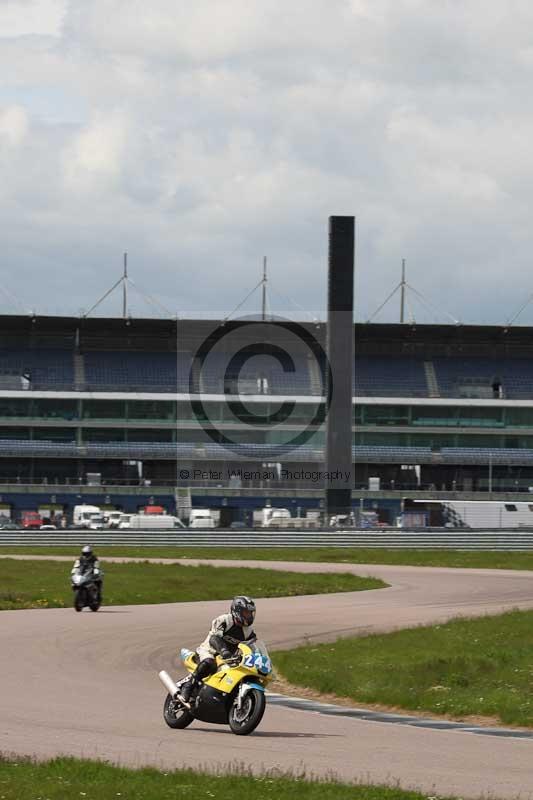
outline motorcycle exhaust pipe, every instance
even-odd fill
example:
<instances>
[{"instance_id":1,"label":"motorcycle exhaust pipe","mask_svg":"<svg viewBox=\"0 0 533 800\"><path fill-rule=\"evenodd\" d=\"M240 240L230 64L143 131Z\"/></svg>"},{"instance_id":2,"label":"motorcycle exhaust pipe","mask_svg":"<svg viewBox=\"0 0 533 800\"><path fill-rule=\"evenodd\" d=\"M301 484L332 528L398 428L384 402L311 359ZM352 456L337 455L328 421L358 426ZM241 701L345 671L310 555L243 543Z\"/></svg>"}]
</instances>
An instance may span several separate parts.
<instances>
[{"instance_id":1,"label":"motorcycle exhaust pipe","mask_svg":"<svg viewBox=\"0 0 533 800\"><path fill-rule=\"evenodd\" d=\"M177 691L177 686L176 684L165 670L163 670L158 673L159 679L173 698Z\"/></svg>"}]
</instances>

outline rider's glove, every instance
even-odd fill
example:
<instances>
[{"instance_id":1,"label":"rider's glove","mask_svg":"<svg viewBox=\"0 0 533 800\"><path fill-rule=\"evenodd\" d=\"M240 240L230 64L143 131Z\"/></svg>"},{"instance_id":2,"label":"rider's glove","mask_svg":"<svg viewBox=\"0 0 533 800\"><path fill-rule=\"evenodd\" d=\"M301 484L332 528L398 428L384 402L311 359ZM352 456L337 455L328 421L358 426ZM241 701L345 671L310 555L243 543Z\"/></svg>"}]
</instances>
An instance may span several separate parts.
<instances>
[{"instance_id":1,"label":"rider's glove","mask_svg":"<svg viewBox=\"0 0 533 800\"><path fill-rule=\"evenodd\" d=\"M232 658L234 654L233 653L233 652L228 649L223 649L220 654L221 658L224 660L228 660Z\"/></svg>"}]
</instances>

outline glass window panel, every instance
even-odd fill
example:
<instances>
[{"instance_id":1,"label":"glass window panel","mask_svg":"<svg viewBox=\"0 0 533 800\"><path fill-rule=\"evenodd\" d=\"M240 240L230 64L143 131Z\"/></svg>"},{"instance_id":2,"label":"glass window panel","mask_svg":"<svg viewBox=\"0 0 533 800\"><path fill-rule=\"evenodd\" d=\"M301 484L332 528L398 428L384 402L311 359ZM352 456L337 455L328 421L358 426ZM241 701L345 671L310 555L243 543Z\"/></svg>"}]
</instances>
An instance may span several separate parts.
<instances>
[{"instance_id":1,"label":"glass window panel","mask_svg":"<svg viewBox=\"0 0 533 800\"><path fill-rule=\"evenodd\" d=\"M118 429L110 428L106 429L90 428L83 429L83 442L101 442L105 443L110 442L117 442L124 441L125 435L124 429Z\"/></svg>"},{"instance_id":2,"label":"glass window panel","mask_svg":"<svg viewBox=\"0 0 533 800\"><path fill-rule=\"evenodd\" d=\"M505 408L505 414L506 424L507 426L526 427L533 427L533 408Z\"/></svg>"},{"instance_id":3,"label":"glass window panel","mask_svg":"<svg viewBox=\"0 0 533 800\"><path fill-rule=\"evenodd\" d=\"M64 428L51 427L47 428L34 428L32 435L33 440L38 441L48 441L70 443L75 442L76 436L76 432L75 428Z\"/></svg>"},{"instance_id":4,"label":"glass window panel","mask_svg":"<svg viewBox=\"0 0 533 800\"><path fill-rule=\"evenodd\" d=\"M30 399L12 399L2 398L0 401L0 418L28 418L31 414Z\"/></svg>"},{"instance_id":5,"label":"glass window panel","mask_svg":"<svg viewBox=\"0 0 533 800\"><path fill-rule=\"evenodd\" d=\"M408 406L365 406L363 418L364 424L373 425L407 425L409 417Z\"/></svg>"},{"instance_id":6,"label":"glass window panel","mask_svg":"<svg viewBox=\"0 0 533 800\"><path fill-rule=\"evenodd\" d=\"M33 399L33 416L37 418L75 420L78 418L78 401L74 399L55 399L55 400L40 398Z\"/></svg>"},{"instance_id":7,"label":"glass window panel","mask_svg":"<svg viewBox=\"0 0 533 800\"><path fill-rule=\"evenodd\" d=\"M130 442L171 442L173 439L173 429L144 429L140 430L127 430L127 440Z\"/></svg>"},{"instance_id":8,"label":"glass window panel","mask_svg":"<svg viewBox=\"0 0 533 800\"><path fill-rule=\"evenodd\" d=\"M125 420L126 416L125 401L121 400L83 400L83 417L86 419L93 419L110 420L112 419Z\"/></svg>"},{"instance_id":9,"label":"glass window panel","mask_svg":"<svg viewBox=\"0 0 533 800\"><path fill-rule=\"evenodd\" d=\"M0 439L19 440L28 440L30 437L30 429L26 427L22 428L8 427L0 427Z\"/></svg>"},{"instance_id":10,"label":"glass window panel","mask_svg":"<svg viewBox=\"0 0 533 800\"><path fill-rule=\"evenodd\" d=\"M128 401L128 419L159 420L168 420L173 421L175 418L175 409L176 405L175 401L161 401L157 400L151 401Z\"/></svg>"}]
</instances>

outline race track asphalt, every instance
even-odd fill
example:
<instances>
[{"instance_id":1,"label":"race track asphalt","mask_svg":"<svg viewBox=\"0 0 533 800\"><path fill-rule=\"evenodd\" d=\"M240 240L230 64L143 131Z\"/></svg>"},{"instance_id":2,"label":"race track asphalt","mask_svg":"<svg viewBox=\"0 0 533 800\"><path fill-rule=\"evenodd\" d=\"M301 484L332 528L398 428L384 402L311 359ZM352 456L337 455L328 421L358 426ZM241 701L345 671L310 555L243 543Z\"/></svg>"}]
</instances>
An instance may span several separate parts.
<instances>
[{"instance_id":1,"label":"race track asphalt","mask_svg":"<svg viewBox=\"0 0 533 800\"><path fill-rule=\"evenodd\" d=\"M211 619L227 609L227 602L208 602L103 608L96 614L63 609L0 612L0 752L42 758L63 754L103 759L134 766L224 768L229 764L241 764L256 771L276 769L316 775L334 774L342 780L396 784L434 794L476 798L486 794L496 798L533 798L533 740L487 736L463 731L436 730L295 710L271 704L259 729L250 737L236 737L225 727L195 722L185 731L171 731L162 720L164 692L156 673L164 668L177 677L180 673L176 656L180 646L194 646L203 638ZM259 600L256 627L271 649L291 647L304 641L328 641L341 636L388 630L462 616L496 613L513 608L533 608L533 572L364 565L237 561L211 563L302 571L350 572L382 578L391 588L362 592Z\"/></svg>"}]
</instances>

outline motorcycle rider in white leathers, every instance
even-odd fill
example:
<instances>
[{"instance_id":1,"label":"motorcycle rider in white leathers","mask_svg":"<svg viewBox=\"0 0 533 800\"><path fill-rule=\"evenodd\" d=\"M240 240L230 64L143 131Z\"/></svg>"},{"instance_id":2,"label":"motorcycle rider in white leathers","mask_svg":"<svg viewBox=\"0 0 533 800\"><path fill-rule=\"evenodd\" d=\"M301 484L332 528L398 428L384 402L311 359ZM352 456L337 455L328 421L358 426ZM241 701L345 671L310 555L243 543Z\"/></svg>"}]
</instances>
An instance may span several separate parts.
<instances>
[{"instance_id":1,"label":"motorcycle rider in white leathers","mask_svg":"<svg viewBox=\"0 0 533 800\"><path fill-rule=\"evenodd\" d=\"M240 642L252 642L257 638L252 626L255 618L256 608L254 601L246 596L238 596L233 599L229 613L221 615L213 620L208 634L206 638L197 649L200 661L195 671L187 682L182 685L180 692L180 697L185 703L189 703L192 695L200 686L203 679L216 672L217 668L216 657L218 655L226 660L233 658Z\"/></svg>"}]
</instances>

